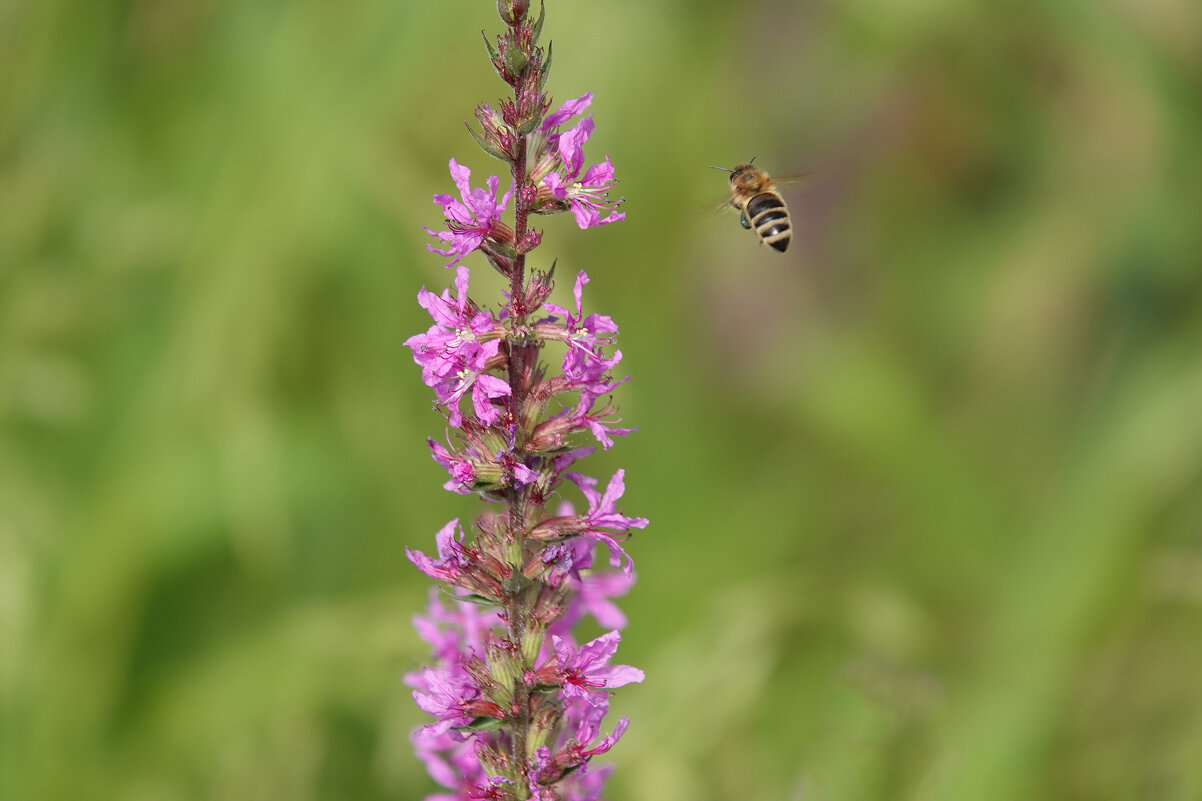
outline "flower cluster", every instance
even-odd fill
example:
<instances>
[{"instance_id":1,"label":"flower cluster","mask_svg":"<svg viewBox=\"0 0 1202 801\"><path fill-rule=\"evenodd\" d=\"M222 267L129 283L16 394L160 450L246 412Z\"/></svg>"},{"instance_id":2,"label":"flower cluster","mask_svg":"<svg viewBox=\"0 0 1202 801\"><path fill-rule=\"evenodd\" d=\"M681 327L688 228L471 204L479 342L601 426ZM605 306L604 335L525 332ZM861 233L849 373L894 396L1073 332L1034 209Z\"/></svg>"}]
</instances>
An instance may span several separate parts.
<instances>
[{"instance_id":1,"label":"flower cluster","mask_svg":"<svg viewBox=\"0 0 1202 801\"><path fill-rule=\"evenodd\" d=\"M628 727L624 717L605 731L611 690L643 679L642 670L613 662L625 618L612 599L627 593L636 576L622 541L648 520L625 515L617 506L626 488L621 469L605 485L576 470L579 460L634 429L619 428L611 393L627 379L613 377L622 354L613 347L618 328L610 317L584 311L585 272L576 276L572 308L550 304L554 270L527 270L526 259L542 238L530 225L532 216L571 212L581 230L619 221L625 217L609 194L616 180L609 157L586 168L584 147L593 131L590 94L565 102L554 113L545 90L551 56L537 45L544 15L531 20L527 0L497 0L507 31L487 45L492 66L513 91L512 98L475 109L481 131L468 130L481 149L508 164L513 183L502 195L497 175L473 188L470 171L452 158L449 170L460 196L434 195L446 221L444 230L425 229L439 243L428 247L456 269L454 287L437 294L423 288L417 298L434 323L407 341L450 431L444 442L428 440L433 457L450 474L444 488L463 494L478 494L491 503L468 533L453 519L436 536L436 555L407 552L419 571L444 584L443 593L432 592L427 612L414 620L419 634L433 649L433 664L406 676L419 707L434 719L413 734L414 747L435 781L447 790L427 801L490 799L501 801L594 801L610 769L590 766L592 758L611 749ZM461 261L477 251L510 282L503 306L497 311L478 305L469 295L470 270ZM582 644L572 635L577 623L589 617L607 633ZM563 351L557 371L539 360L544 348ZM585 511L578 511L564 495L578 495ZM509 210L512 225L500 219Z\"/></svg>"}]
</instances>

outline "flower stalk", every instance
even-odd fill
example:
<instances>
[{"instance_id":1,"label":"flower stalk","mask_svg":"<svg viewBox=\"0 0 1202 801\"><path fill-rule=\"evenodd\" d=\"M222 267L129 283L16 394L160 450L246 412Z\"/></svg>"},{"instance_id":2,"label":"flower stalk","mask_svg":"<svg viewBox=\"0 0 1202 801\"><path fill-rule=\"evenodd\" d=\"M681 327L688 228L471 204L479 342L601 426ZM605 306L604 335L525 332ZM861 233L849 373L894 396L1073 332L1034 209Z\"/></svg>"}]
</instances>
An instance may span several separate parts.
<instances>
[{"instance_id":1,"label":"flower stalk","mask_svg":"<svg viewBox=\"0 0 1202 801\"><path fill-rule=\"evenodd\" d=\"M633 564L621 543L648 520L624 515L617 506L626 486L620 469L600 492L597 480L573 469L593 450L590 439L606 450L631 429L619 428L611 393L626 380L612 378L622 354L614 348L618 328L610 317L582 310L586 273L576 275L573 309L549 303L556 263L543 270L527 268L527 257L539 246L542 233L531 226L535 216L570 212L582 231L624 219L609 191L616 183L610 158L585 169L584 147L595 127L591 116L581 117L594 99L591 93L565 102L553 113L547 87L551 57L539 44L546 8L532 20L528 0L497 0L498 13L507 29L492 42L485 34L489 60L513 96L474 109L479 131L468 125L471 138L485 153L507 163L512 186L502 195L497 175L473 188L470 170L452 158L448 166L459 195L435 194L445 220L444 230L424 229L438 241L428 249L449 259L456 279L440 296L423 288L417 298L434 320L428 331L406 340L449 428L446 444L429 440L432 457L450 473L445 489L480 496L490 504L475 521L470 539L455 519L436 535L437 556L407 551L418 570L444 584L444 593L432 592L427 613L414 618L418 632L433 648L433 665L406 675L418 706L435 719L413 733L414 748L444 792L427 800L569 801L598 799L609 768L591 768L591 759L612 749L628 725L624 717L603 735L612 689L644 679L637 667L611 664L626 620L612 600L628 591L634 580ZM499 312L478 305L469 294L470 270L461 260L477 251L508 280L508 291ZM588 616L608 632L580 646L573 628ZM552 348L563 352L557 372L539 359ZM588 509L579 514L567 498L576 493ZM512 225L501 219L512 202Z\"/></svg>"}]
</instances>

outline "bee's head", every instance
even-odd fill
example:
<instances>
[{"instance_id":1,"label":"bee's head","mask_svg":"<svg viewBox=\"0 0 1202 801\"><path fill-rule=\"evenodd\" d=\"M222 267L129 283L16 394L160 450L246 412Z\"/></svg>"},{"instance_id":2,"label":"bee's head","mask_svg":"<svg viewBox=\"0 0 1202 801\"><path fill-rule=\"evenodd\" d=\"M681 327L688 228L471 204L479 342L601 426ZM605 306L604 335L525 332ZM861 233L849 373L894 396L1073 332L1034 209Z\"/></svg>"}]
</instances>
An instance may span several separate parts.
<instances>
[{"instance_id":1,"label":"bee's head","mask_svg":"<svg viewBox=\"0 0 1202 801\"><path fill-rule=\"evenodd\" d=\"M713 166L711 168L728 172L731 185L736 186L755 182L754 176L758 175L760 171L753 166L754 156L748 163L740 164L732 168L725 168Z\"/></svg>"},{"instance_id":2,"label":"bee's head","mask_svg":"<svg viewBox=\"0 0 1202 801\"><path fill-rule=\"evenodd\" d=\"M732 186L751 186L759 183L762 171L755 167L750 163L738 165L731 170L730 179Z\"/></svg>"}]
</instances>

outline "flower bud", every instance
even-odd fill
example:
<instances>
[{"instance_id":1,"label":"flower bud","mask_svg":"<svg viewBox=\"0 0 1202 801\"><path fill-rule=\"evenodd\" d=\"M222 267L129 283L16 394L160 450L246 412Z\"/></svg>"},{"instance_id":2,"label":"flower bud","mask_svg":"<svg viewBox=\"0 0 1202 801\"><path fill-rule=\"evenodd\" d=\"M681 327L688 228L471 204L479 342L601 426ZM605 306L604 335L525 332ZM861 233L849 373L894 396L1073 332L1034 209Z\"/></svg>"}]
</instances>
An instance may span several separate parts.
<instances>
[{"instance_id":1,"label":"flower bud","mask_svg":"<svg viewBox=\"0 0 1202 801\"><path fill-rule=\"evenodd\" d=\"M560 416L537 424L524 446L529 453L551 453L564 447L568 436L577 430L579 426L576 420L568 416Z\"/></svg>"},{"instance_id":2,"label":"flower bud","mask_svg":"<svg viewBox=\"0 0 1202 801\"><path fill-rule=\"evenodd\" d=\"M512 28L525 19L527 13L529 8L529 0L497 0L497 6L498 12L503 22Z\"/></svg>"},{"instance_id":3,"label":"flower bud","mask_svg":"<svg viewBox=\"0 0 1202 801\"><path fill-rule=\"evenodd\" d=\"M503 489L507 486L507 480L502 466L494 462L473 461L471 465L472 469L472 480L469 486L470 490L478 492L491 491Z\"/></svg>"},{"instance_id":4,"label":"flower bud","mask_svg":"<svg viewBox=\"0 0 1202 801\"><path fill-rule=\"evenodd\" d=\"M522 676L522 670L511 649L496 648L490 651L488 658L488 674L498 690L497 697L505 696L504 705L509 706L512 702L512 689Z\"/></svg>"},{"instance_id":5,"label":"flower bud","mask_svg":"<svg viewBox=\"0 0 1202 801\"><path fill-rule=\"evenodd\" d=\"M476 716L467 726L457 727L458 730L487 731L498 729L505 722L506 714L500 705L481 699L475 699L464 704L464 709Z\"/></svg>"},{"instance_id":6,"label":"flower bud","mask_svg":"<svg viewBox=\"0 0 1202 801\"><path fill-rule=\"evenodd\" d=\"M501 38L501 55L506 69L509 75L515 78L520 75L527 65L529 60L527 56L513 39ZM517 81L510 81L511 84Z\"/></svg>"},{"instance_id":7,"label":"flower bud","mask_svg":"<svg viewBox=\"0 0 1202 801\"><path fill-rule=\"evenodd\" d=\"M541 241L541 232L534 229L529 229L521 240L516 243L516 249L519 254L527 253L537 248Z\"/></svg>"},{"instance_id":8,"label":"flower bud","mask_svg":"<svg viewBox=\"0 0 1202 801\"><path fill-rule=\"evenodd\" d=\"M528 536L532 539L544 542L558 542L568 538L588 529L588 520L580 516L560 516L543 520L530 531Z\"/></svg>"},{"instance_id":9,"label":"flower bud","mask_svg":"<svg viewBox=\"0 0 1202 801\"><path fill-rule=\"evenodd\" d=\"M490 220L487 236L488 240L495 244L503 255L517 255L517 251L513 249L516 241L513 229L507 224L498 219Z\"/></svg>"},{"instance_id":10,"label":"flower bud","mask_svg":"<svg viewBox=\"0 0 1202 801\"><path fill-rule=\"evenodd\" d=\"M525 308L533 311L539 309L554 289L553 277L557 260L554 260L548 272L532 270L530 274L530 279L526 289L525 298Z\"/></svg>"},{"instance_id":11,"label":"flower bud","mask_svg":"<svg viewBox=\"0 0 1202 801\"><path fill-rule=\"evenodd\" d=\"M527 635L522 644L522 651L521 656L525 665L534 665L537 661L545 637L545 625L540 625L537 620L531 619L527 629Z\"/></svg>"}]
</instances>

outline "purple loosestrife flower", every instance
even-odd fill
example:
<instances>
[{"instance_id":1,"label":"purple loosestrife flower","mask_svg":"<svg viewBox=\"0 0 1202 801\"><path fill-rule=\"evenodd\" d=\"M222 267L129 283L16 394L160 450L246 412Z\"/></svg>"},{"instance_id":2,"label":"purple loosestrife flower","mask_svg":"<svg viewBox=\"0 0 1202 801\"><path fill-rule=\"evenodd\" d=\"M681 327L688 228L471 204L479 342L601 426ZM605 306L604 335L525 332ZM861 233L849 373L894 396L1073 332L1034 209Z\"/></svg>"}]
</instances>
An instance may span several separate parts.
<instances>
[{"instance_id":1,"label":"purple loosestrife flower","mask_svg":"<svg viewBox=\"0 0 1202 801\"><path fill-rule=\"evenodd\" d=\"M488 314L476 308L467 295L469 276L467 268L459 266L455 283L459 299L453 301L446 289L440 298L423 288L418 296L419 304L429 312L435 321L426 334L410 337L405 344L414 350L415 359L423 370L423 381L434 389L440 405L447 408L451 426L458 428L463 420L458 407L459 400L471 389L476 416L488 425L501 415L491 403L492 399L508 395L511 387L503 380L485 371L499 360L500 338L506 334L505 329Z\"/></svg>"},{"instance_id":2,"label":"purple loosestrife flower","mask_svg":"<svg viewBox=\"0 0 1202 801\"><path fill-rule=\"evenodd\" d=\"M558 547L566 549L569 554L565 561L563 581L570 583L570 600L563 614L548 630L550 634L566 637L574 625L587 614L591 616L603 629L620 630L626 626L626 618L618 606L609 599L627 594L634 582L633 572L605 572L593 569L595 543L584 538L575 538Z\"/></svg>"},{"instance_id":3,"label":"purple loosestrife flower","mask_svg":"<svg viewBox=\"0 0 1202 801\"><path fill-rule=\"evenodd\" d=\"M497 439L490 430L465 419L460 434L462 445L459 450L452 450L432 440L428 441L435 461L448 470L452 478L443 487L461 494L469 494L474 491L501 490L508 486L519 488L537 481L540 475L519 460L514 451L513 438L504 439L504 446L499 446Z\"/></svg>"},{"instance_id":4,"label":"purple loosestrife flower","mask_svg":"<svg viewBox=\"0 0 1202 801\"><path fill-rule=\"evenodd\" d=\"M649 524L647 519L625 516L616 509L616 502L624 493L624 470L618 470L611 479L604 494L596 491L597 480L577 473L567 473L563 476L577 485L588 501L589 511L584 515L570 515L547 518L533 529L531 536L537 539L555 540L570 536L579 536L605 543L610 551L610 564L628 574L632 572L632 562L615 537L606 533L606 529L627 534L631 528L642 528Z\"/></svg>"},{"instance_id":5,"label":"purple loosestrife flower","mask_svg":"<svg viewBox=\"0 0 1202 801\"><path fill-rule=\"evenodd\" d=\"M431 719L411 736L415 752L442 790L426 801L597 801L612 767L589 764L616 744L628 725L624 717L603 735L612 690L644 680L640 669L613 663L626 617L612 600L627 593L636 578L624 542L648 520L627 515L617 506L625 490L625 470L618 470L602 493L596 480L578 471L578 463L593 451L589 439L608 449L633 429L619 428L612 393L628 379L613 375L623 356L615 347L618 326L608 315L584 312L583 290L590 278L580 270L573 287L574 308L549 303L555 269L528 269L527 258L541 243L541 233L530 226L532 215L571 211L580 229L592 228L624 218L608 195L616 180L609 157L586 169L585 147L594 129L590 93L564 103L553 113L545 88L550 62L538 42L544 15L530 20L528 0L499 0L498 9L508 31L487 44L492 66L513 91L513 98L475 107L482 132L468 131L486 153L508 163L514 185L502 196L496 176L473 188L469 169L451 158L450 172L460 196L434 195L447 224L429 250L449 258L456 269L453 290L418 292L418 302L433 318L428 330L405 341L449 428L443 441L427 440L432 458L450 474L443 488L491 502L469 528L452 519L435 537L435 556L407 548L409 561L444 588L413 623L432 651L432 663L405 676L416 703ZM500 308L492 310L472 300L465 258L478 251L509 283ZM608 631L581 646L573 635L574 625L588 615ZM578 515L563 494L579 493L586 511Z\"/></svg>"},{"instance_id":6,"label":"purple loosestrife flower","mask_svg":"<svg viewBox=\"0 0 1202 801\"><path fill-rule=\"evenodd\" d=\"M537 209L541 214L570 209L580 228L584 229L623 220L626 215L615 210L621 201L610 201L608 191L615 185L614 168L608 157L602 162L592 166L581 175L584 162L583 147L596 128L591 115L580 120L570 129L562 133L557 132L559 126L591 105L593 94L589 93L579 98L568 101L558 110L547 117L540 129L547 146L542 158L532 170L532 177L538 189L538 199L543 207ZM611 212L605 218L600 217L602 210Z\"/></svg>"},{"instance_id":7,"label":"purple loosestrife flower","mask_svg":"<svg viewBox=\"0 0 1202 801\"><path fill-rule=\"evenodd\" d=\"M621 638L617 631L612 631L579 648L574 647L571 642L561 637L552 635L554 655L542 668L532 673L532 680L540 684L560 686L562 697L566 700L578 698L593 706L608 705L609 694L606 690L634 682L641 682L644 677L643 671L629 666L609 666L609 661L615 653Z\"/></svg>"},{"instance_id":8,"label":"purple loosestrife flower","mask_svg":"<svg viewBox=\"0 0 1202 801\"><path fill-rule=\"evenodd\" d=\"M427 233L449 244L447 250L439 250L428 244L427 249L435 253L454 258L446 267L456 266L462 257L479 248L487 238L501 244L513 244L513 231L499 219L499 213L504 210L512 195L512 189L499 199L497 195L499 180L497 176L491 176L487 181L487 189L472 189L470 183L471 170L460 165L452 158L449 163L450 173L460 192L463 203L447 194L434 195L435 202L442 206L449 230L437 232L423 226Z\"/></svg>"},{"instance_id":9,"label":"purple loosestrife flower","mask_svg":"<svg viewBox=\"0 0 1202 801\"><path fill-rule=\"evenodd\" d=\"M623 220L625 216L624 212L612 211L618 206L608 198L608 192L615 184L614 169L607 156L604 162L592 166L581 176L575 171L561 177L558 172L550 172L544 184L554 198L568 203L579 227L584 229ZM610 211L608 215L602 218L601 211Z\"/></svg>"},{"instance_id":10,"label":"purple loosestrife flower","mask_svg":"<svg viewBox=\"0 0 1202 801\"><path fill-rule=\"evenodd\" d=\"M583 287L590 281L582 270L577 277L574 293L576 312L547 302L546 308L564 319L561 324L554 316L537 324L534 329L542 337L564 342L569 348L563 359L561 379L552 379L545 384L547 391L574 391L580 393L575 410L567 410L543 424L535 433L535 440L561 442L564 433L587 428L606 450L613 446L612 435L624 435L634 430L614 428L614 421L604 419L610 412L609 407L593 412L596 401L626 380L615 382L610 378L610 371L622 358L618 350L612 359L605 358L602 349L611 343L618 328L610 317L596 313L584 318L582 310Z\"/></svg>"},{"instance_id":11,"label":"purple loosestrife flower","mask_svg":"<svg viewBox=\"0 0 1202 801\"><path fill-rule=\"evenodd\" d=\"M573 293L577 309L574 314L570 310L551 303L544 304L548 310L564 318L563 331L564 340L573 348L581 349L592 355L595 349L610 344L613 336L617 333L618 327L610 317L594 313L585 318L582 311L583 301L583 289L590 281L586 273L582 271L578 274ZM548 337L558 338L548 330Z\"/></svg>"}]
</instances>

